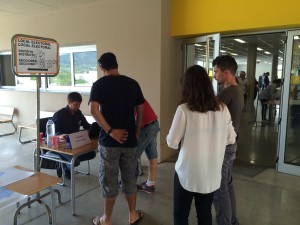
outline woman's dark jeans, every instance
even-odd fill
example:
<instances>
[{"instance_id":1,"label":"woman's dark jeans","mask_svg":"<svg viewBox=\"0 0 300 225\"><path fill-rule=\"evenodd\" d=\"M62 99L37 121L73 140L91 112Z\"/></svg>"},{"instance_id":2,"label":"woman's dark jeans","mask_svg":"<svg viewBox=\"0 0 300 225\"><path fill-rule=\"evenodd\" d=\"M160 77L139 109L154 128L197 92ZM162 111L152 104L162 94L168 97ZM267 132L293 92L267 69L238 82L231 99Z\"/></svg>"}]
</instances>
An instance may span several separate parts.
<instances>
[{"instance_id":1,"label":"woman's dark jeans","mask_svg":"<svg viewBox=\"0 0 300 225\"><path fill-rule=\"evenodd\" d=\"M194 198L195 203L198 221L198 225L212 225L212 218L211 209L213 198L214 192L207 194L203 194L194 192L190 192L186 190L181 186L177 173L175 171L174 182L174 203L173 209L174 225L189 225L188 219L192 201Z\"/></svg>"}]
</instances>

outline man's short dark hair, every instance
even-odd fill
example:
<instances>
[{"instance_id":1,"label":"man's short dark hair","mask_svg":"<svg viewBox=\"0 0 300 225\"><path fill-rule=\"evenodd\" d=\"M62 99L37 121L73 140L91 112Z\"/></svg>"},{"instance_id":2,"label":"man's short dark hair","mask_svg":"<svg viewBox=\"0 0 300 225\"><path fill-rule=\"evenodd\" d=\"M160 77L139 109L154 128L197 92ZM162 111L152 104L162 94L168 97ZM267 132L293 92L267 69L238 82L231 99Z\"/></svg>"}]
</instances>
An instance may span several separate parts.
<instances>
[{"instance_id":1,"label":"man's short dark hair","mask_svg":"<svg viewBox=\"0 0 300 225\"><path fill-rule=\"evenodd\" d=\"M80 93L76 92L73 92L69 93L67 98L68 102L80 102L81 104L82 100L82 97Z\"/></svg>"},{"instance_id":2,"label":"man's short dark hair","mask_svg":"<svg viewBox=\"0 0 300 225\"><path fill-rule=\"evenodd\" d=\"M276 79L272 82L279 85L280 83L281 85L281 79Z\"/></svg>"},{"instance_id":3,"label":"man's short dark hair","mask_svg":"<svg viewBox=\"0 0 300 225\"><path fill-rule=\"evenodd\" d=\"M226 70L226 69L230 71L233 75L235 75L238 67L236 61L232 56L228 55L223 55L216 57L213 61L213 66L217 66L222 71Z\"/></svg>"},{"instance_id":4,"label":"man's short dark hair","mask_svg":"<svg viewBox=\"0 0 300 225\"><path fill-rule=\"evenodd\" d=\"M118 68L118 64L116 58L116 57L113 53L109 52L102 54L98 60L99 65L104 69L107 70L116 69Z\"/></svg>"}]
</instances>

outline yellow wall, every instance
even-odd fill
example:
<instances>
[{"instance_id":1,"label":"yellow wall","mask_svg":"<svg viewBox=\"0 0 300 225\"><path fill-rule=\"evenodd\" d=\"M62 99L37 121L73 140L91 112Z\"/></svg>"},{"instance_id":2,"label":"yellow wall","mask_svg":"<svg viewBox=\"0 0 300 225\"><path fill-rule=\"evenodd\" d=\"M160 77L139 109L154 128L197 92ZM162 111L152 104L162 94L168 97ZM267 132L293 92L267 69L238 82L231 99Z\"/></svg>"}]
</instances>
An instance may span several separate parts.
<instances>
[{"instance_id":1,"label":"yellow wall","mask_svg":"<svg viewBox=\"0 0 300 225\"><path fill-rule=\"evenodd\" d=\"M296 27L300 27L300 13L299 9L300 5L299 1L289 0L284 1L274 0L254 0L250 1L242 0L230 0L226 1L222 0L216 0L212 1L208 0L203 1L197 0L172 0L171 32L172 36L193 36L214 33L237 33L253 31L281 29Z\"/></svg>"}]
</instances>

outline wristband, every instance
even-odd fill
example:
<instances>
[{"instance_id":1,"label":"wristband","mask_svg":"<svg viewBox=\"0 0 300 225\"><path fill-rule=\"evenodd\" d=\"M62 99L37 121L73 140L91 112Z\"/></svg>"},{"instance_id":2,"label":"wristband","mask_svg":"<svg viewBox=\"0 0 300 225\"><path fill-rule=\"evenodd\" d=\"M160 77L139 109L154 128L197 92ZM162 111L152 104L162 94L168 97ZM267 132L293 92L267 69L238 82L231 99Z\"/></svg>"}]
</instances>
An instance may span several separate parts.
<instances>
[{"instance_id":1,"label":"wristband","mask_svg":"<svg viewBox=\"0 0 300 225\"><path fill-rule=\"evenodd\" d=\"M112 131L112 128L111 128L106 132L107 136L108 134L109 136Z\"/></svg>"}]
</instances>

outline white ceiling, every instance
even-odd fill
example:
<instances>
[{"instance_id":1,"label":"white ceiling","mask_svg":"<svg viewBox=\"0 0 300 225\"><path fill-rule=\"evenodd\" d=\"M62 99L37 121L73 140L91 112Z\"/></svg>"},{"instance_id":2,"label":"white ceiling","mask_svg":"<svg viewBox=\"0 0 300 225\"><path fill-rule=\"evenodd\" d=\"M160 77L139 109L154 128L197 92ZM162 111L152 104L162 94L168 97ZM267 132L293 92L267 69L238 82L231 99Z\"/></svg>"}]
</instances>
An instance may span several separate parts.
<instances>
[{"instance_id":1,"label":"white ceiling","mask_svg":"<svg viewBox=\"0 0 300 225\"><path fill-rule=\"evenodd\" d=\"M250 35L244 36L235 37L221 38L221 50L225 50L224 54L229 54L233 53L238 55L232 55L241 63L247 63L247 58L249 47L251 44L263 50L257 49L257 61L260 63L267 63L272 64L273 55L277 55L279 63L277 64L282 64L283 55L284 49L285 36L285 32L279 32L281 33L263 34ZM235 40L233 40L237 38L242 40L246 43L240 43Z\"/></svg>"},{"instance_id":2,"label":"white ceiling","mask_svg":"<svg viewBox=\"0 0 300 225\"><path fill-rule=\"evenodd\" d=\"M83 4L100 1L104 1L102 0L0 0L0 20L10 20L18 17L22 17L37 14L43 13L55 10L60 9L77 6L78 5Z\"/></svg>"},{"instance_id":3,"label":"white ceiling","mask_svg":"<svg viewBox=\"0 0 300 225\"><path fill-rule=\"evenodd\" d=\"M246 64L247 62L249 46L252 44L258 48L263 50L257 50L257 63L261 63L272 64L273 55L278 55L278 64L280 65L282 64L284 48L285 36L285 32L280 32L278 33L259 34L251 35L242 35L227 37L221 37L221 54L228 54L233 56L237 60L238 64ZM199 61L205 61L206 45L202 45L200 46L196 46L196 50L195 54ZM210 51L210 58L213 58L213 47L211 44ZM237 38L242 40L246 43L241 43L236 41ZM269 54L265 53L269 51Z\"/></svg>"}]
</instances>

